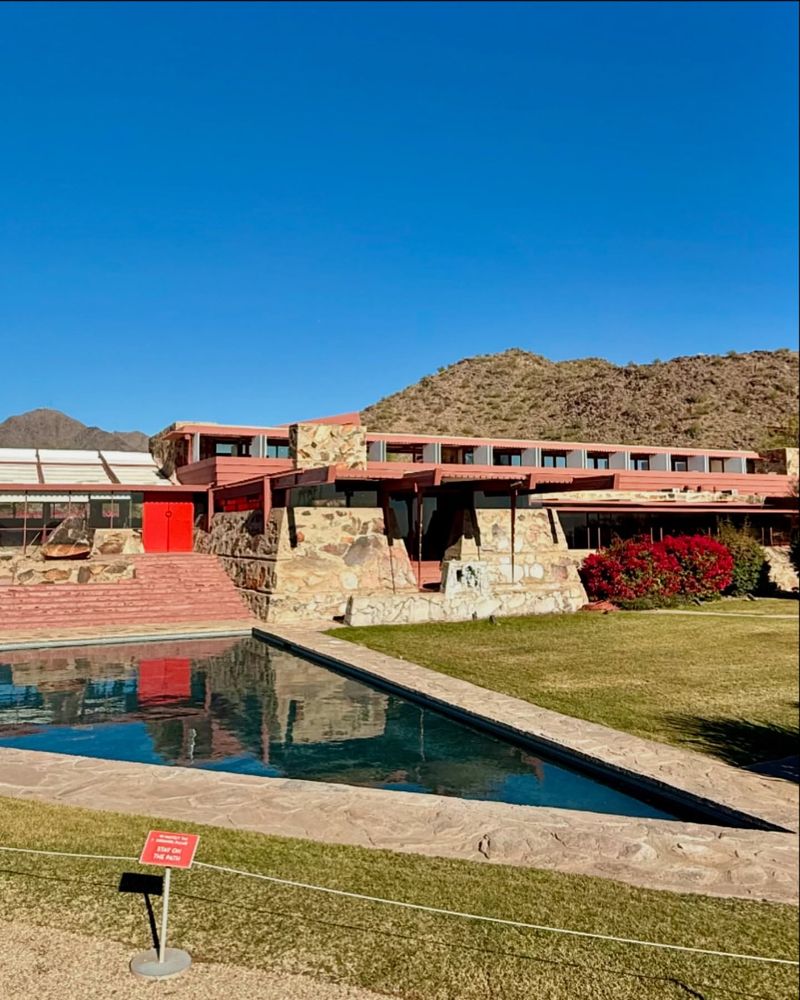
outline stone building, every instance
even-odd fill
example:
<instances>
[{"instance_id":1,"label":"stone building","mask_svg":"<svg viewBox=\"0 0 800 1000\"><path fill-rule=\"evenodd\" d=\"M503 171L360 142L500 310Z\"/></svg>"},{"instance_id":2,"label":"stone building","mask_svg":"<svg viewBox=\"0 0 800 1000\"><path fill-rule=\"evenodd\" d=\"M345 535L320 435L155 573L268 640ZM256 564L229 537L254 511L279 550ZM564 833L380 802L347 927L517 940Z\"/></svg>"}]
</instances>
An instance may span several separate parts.
<instances>
[{"instance_id":1,"label":"stone building","mask_svg":"<svg viewBox=\"0 0 800 1000\"><path fill-rule=\"evenodd\" d=\"M278 428L232 428L215 425L174 424L154 440L154 450L182 483L205 484L207 493L202 516L197 517L196 549L217 555L253 611L264 620L285 622L338 618L352 624L459 620L487 616L576 611L586 600L577 569L585 550L604 544L619 530L634 533L710 529L722 519L751 519L769 544L787 541L793 517L788 466L773 456L768 471L756 453L649 449L607 445L570 445L529 442L487 442L482 439L441 440L370 434L354 415Z\"/></svg>"}]
</instances>

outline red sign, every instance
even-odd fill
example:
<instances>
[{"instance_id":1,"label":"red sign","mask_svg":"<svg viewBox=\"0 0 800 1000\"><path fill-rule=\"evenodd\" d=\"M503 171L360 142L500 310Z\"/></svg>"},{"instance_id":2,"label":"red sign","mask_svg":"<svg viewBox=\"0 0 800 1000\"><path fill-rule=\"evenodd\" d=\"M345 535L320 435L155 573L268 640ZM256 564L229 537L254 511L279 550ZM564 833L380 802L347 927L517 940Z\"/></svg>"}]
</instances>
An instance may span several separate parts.
<instances>
[{"instance_id":1,"label":"red sign","mask_svg":"<svg viewBox=\"0 0 800 1000\"><path fill-rule=\"evenodd\" d=\"M139 864L155 865L173 868L186 869L191 868L200 835L167 832L161 831L150 831L148 835L139 860Z\"/></svg>"}]
</instances>

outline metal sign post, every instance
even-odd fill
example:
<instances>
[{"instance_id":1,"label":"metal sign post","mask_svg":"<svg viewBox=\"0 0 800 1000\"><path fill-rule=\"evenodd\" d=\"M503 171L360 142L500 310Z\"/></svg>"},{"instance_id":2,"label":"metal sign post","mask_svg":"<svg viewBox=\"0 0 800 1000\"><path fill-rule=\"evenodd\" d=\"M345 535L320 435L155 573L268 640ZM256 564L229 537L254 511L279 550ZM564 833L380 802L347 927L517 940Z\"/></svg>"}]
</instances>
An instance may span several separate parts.
<instances>
[{"instance_id":1,"label":"metal sign post","mask_svg":"<svg viewBox=\"0 0 800 1000\"><path fill-rule=\"evenodd\" d=\"M161 922L161 928L159 938L159 964L163 965L165 961L166 947L168 924L168 915L170 888L171 867L166 867L164 877L164 885Z\"/></svg>"},{"instance_id":2,"label":"metal sign post","mask_svg":"<svg viewBox=\"0 0 800 1000\"><path fill-rule=\"evenodd\" d=\"M175 977L188 969L191 964L191 956L184 950L167 947L168 925L171 873L173 867L187 869L191 867L199 839L199 835L150 831L140 857L140 863L165 867L164 876L160 933L157 948L148 949L133 958L130 964L131 971L137 976L148 979L163 979Z\"/></svg>"}]
</instances>

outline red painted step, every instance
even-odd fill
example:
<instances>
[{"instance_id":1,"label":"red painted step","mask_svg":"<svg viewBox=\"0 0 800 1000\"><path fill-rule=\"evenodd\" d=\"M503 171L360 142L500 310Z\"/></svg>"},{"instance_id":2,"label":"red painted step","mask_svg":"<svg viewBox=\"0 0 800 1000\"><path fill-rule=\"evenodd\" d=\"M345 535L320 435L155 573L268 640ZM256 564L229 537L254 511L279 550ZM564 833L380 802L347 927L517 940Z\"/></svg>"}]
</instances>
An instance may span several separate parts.
<instances>
[{"instance_id":1,"label":"red painted step","mask_svg":"<svg viewBox=\"0 0 800 1000\"><path fill-rule=\"evenodd\" d=\"M215 556L195 553L141 555L133 557L136 575L134 579L102 584L44 584L25 586L0 587L0 630L89 625L136 625L225 620L248 621L253 616Z\"/></svg>"}]
</instances>

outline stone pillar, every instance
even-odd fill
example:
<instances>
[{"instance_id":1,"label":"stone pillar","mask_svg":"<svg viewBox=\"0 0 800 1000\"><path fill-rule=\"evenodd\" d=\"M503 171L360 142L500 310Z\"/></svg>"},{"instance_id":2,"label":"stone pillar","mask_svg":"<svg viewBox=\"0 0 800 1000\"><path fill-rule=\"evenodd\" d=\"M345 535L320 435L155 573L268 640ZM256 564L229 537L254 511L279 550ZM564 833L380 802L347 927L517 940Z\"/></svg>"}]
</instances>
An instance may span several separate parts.
<instances>
[{"instance_id":1,"label":"stone pillar","mask_svg":"<svg viewBox=\"0 0 800 1000\"><path fill-rule=\"evenodd\" d=\"M367 469L367 457L366 430L361 424L339 424L297 423L289 427L289 448L294 467L299 469L341 465L351 469Z\"/></svg>"}]
</instances>

